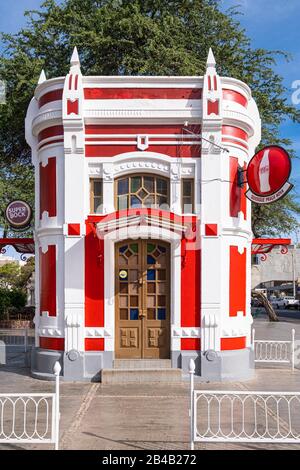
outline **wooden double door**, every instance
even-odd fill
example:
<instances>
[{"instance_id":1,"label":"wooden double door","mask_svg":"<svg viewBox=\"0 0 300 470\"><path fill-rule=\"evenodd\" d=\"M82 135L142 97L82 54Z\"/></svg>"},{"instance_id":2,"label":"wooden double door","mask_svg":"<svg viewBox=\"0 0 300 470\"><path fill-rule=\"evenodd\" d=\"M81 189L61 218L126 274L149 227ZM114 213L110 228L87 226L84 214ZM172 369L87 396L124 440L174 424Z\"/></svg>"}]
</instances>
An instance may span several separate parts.
<instances>
[{"instance_id":1,"label":"wooden double door","mask_svg":"<svg viewBox=\"0 0 300 470\"><path fill-rule=\"evenodd\" d=\"M115 325L116 337L115 352L116 358L139 359L165 359L170 357L170 248L169 244L156 240L129 240L117 244L115 255L116 264L115 269L116 276L115 297L116 310L115 315Z\"/></svg>"}]
</instances>

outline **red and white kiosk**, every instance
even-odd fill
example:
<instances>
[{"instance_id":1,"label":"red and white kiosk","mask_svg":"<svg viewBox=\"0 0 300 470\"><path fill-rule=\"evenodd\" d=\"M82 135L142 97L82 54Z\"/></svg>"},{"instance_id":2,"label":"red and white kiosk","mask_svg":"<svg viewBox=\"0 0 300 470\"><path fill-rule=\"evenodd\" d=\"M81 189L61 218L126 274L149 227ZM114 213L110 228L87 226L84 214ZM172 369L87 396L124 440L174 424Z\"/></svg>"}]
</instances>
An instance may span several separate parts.
<instances>
[{"instance_id":1,"label":"red and white kiosk","mask_svg":"<svg viewBox=\"0 0 300 470\"><path fill-rule=\"evenodd\" d=\"M171 360L172 367L187 372L190 357L196 360L197 374L205 380L247 379L254 373L251 345L250 281L251 269L251 202L245 197L246 185L240 184L240 177L260 141L260 116L248 86L237 79L218 76L212 50L208 55L206 72L203 77L109 76L82 76L78 54L75 48L68 76L47 80L43 72L29 107L26 120L26 139L32 150L32 160L35 167L36 220L35 225L36 269L36 346L33 352L32 374L40 378L51 378L54 362L60 360L65 380L90 380L101 375L101 371L117 367L120 361Z\"/></svg>"}]
</instances>

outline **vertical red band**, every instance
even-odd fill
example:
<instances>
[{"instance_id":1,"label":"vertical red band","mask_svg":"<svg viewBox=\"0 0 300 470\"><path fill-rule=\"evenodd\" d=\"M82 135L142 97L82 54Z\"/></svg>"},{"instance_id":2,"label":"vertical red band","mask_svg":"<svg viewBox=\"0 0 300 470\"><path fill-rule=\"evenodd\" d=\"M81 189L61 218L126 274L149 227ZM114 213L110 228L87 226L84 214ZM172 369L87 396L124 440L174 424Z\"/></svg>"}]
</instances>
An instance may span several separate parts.
<instances>
[{"instance_id":1,"label":"vertical red band","mask_svg":"<svg viewBox=\"0 0 300 470\"><path fill-rule=\"evenodd\" d=\"M186 247L182 239L181 248L182 263L181 276L181 327L195 327L200 326L200 250L189 250L188 243Z\"/></svg>"},{"instance_id":2,"label":"vertical red band","mask_svg":"<svg viewBox=\"0 0 300 470\"><path fill-rule=\"evenodd\" d=\"M243 311L244 317L246 314L246 273L247 251L248 250L244 249L244 253L240 254L237 246L230 246L230 268L229 291L229 316L237 316L237 312Z\"/></svg>"},{"instance_id":3,"label":"vertical red band","mask_svg":"<svg viewBox=\"0 0 300 470\"><path fill-rule=\"evenodd\" d=\"M49 316L56 316L56 245L49 245L47 253L43 253L41 248L39 252L40 258L40 314L44 311L49 313Z\"/></svg>"},{"instance_id":4,"label":"vertical red band","mask_svg":"<svg viewBox=\"0 0 300 470\"><path fill-rule=\"evenodd\" d=\"M48 211L49 217L54 217L57 215L56 200L56 157L52 157L48 159L48 163L44 168L40 162L40 220L44 211Z\"/></svg>"},{"instance_id":5,"label":"vertical red band","mask_svg":"<svg viewBox=\"0 0 300 470\"><path fill-rule=\"evenodd\" d=\"M104 240L99 240L94 233L92 226L88 223L86 227L85 248L85 327L104 327Z\"/></svg>"}]
</instances>

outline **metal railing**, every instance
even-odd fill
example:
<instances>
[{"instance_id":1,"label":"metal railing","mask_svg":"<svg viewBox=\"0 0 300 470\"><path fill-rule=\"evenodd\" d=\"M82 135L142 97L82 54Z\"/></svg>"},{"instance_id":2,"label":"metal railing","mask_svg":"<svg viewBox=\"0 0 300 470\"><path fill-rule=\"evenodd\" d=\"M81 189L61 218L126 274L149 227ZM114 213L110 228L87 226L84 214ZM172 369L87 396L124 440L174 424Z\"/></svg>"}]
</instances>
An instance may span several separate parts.
<instances>
[{"instance_id":1,"label":"metal railing","mask_svg":"<svg viewBox=\"0 0 300 470\"><path fill-rule=\"evenodd\" d=\"M292 370L294 370L295 364L295 329L292 329L291 334L291 340L255 340L255 328L252 331L252 344L254 351L254 363L274 363L291 364Z\"/></svg>"},{"instance_id":2,"label":"metal railing","mask_svg":"<svg viewBox=\"0 0 300 470\"><path fill-rule=\"evenodd\" d=\"M195 363L191 359L189 369L191 386L190 391L190 444L193 451L195 442L227 442L250 443L300 443L300 392L289 393L285 392L230 391L194 390L194 383Z\"/></svg>"},{"instance_id":3,"label":"metal railing","mask_svg":"<svg viewBox=\"0 0 300 470\"><path fill-rule=\"evenodd\" d=\"M29 330L29 328L24 328L20 329L0 329L0 342L6 346L13 347L20 347L24 348L24 352L27 352L30 346L34 345L35 338L30 333L34 330Z\"/></svg>"},{"instance_id":4,"label":"metal railing","mask_svg":"<svg viewBox=\"0 0 300 470\"><path fill-rule=\"evenodd\" d=\"M59 447L59 426L60 414L59 377L61 369L59 362L56 362L53 369L55 377L55 393L24 393L20 394L16 393L4 394L0 394L0 443L8 444L15 443L38 444L54 444L56 451Z\"/></svg>"}]
</instances>

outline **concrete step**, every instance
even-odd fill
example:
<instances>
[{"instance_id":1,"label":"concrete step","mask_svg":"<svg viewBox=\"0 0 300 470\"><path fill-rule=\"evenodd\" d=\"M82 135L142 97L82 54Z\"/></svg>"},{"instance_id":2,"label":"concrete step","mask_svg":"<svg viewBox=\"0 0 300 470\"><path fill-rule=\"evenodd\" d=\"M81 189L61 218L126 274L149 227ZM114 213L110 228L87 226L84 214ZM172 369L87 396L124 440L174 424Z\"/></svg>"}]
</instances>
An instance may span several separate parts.
<instances>
[{"instance_id":1,"label":"concrete step","mask_svg":"<svg viewBox=\"0 0 300 470\"><path fill-rule=\"evenodd\" d=\"M140 369L171 369L171 359L117 359L113 361L113 368L116 369L135 369L133 370Z\"/></svg>"},{"instance_id":2,"label":"concrete step","mask_svg":"<svg viewBox=\"0 0 300 470\"><path fill-rule=\"evenodd\" d=\"M104 384L118 384L141 383L151 383L155 382L166 383L170 383L181 382L182 378L182 373L181 369L162 368L152 369L103 369L101 373L101 382Z\"/></svg>"}]
</instances>

